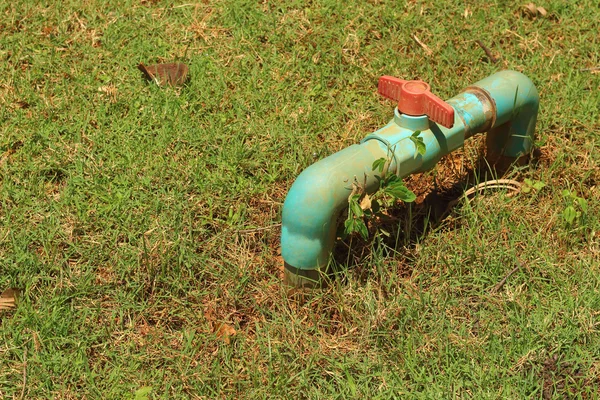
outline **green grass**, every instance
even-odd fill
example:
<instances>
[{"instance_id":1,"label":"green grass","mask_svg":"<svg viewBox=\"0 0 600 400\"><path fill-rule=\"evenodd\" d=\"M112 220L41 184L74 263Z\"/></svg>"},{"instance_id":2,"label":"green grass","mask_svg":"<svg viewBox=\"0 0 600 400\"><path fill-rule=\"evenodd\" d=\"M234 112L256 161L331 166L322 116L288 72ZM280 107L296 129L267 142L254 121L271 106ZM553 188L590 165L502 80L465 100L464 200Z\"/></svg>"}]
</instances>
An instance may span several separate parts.
<instances>
[{"instance_id":1,"label":"green grass","mask_svg":"<svg viewBox=\"0 0 600 400\"><path fill-rule=\"evenodd\" d=\"M150 398L597 398L600 381L600 73L581 69L599 67L598 4L592 1L546 1L547 18L527 19L516 1L479 1L470 6L454 1L286 2L225 1L206 2L96 1L39 2L20 0L0 4L0 290L11 286L25 290L15 311L0 313L0 398L133 398L136 390L151 385ZM539 192L509 197L498 191L457 206L449 217L395 249L382 243L369 245L331 288L300 300L280 286L279 228L250 232L237 231L278 224L285 194L296 176L309 164L357 141L390 120L394 104L377 97L375 84L380 75L425 79L443 99L504 67L522 71L536 83L541 97L537 144L543 155L538 163L512 172L513 178L543 181L547 186ZM183 89L159 88L142 80L137 62L184 61L190 66L191 83ZM587 200L589 210L570 226L561 218L568 201L560 194L565 188ZM440 167L422 178L458 183L464 174ZM469 169L479 153L475 144L452 159ZM491 290L520 261L523 265L497 293ZM502 59L496 65L489 63L476 38ZM228 344L218 333L223 322L237 331ZM430 57L410 37L414 33L434 52ZM408 213L400 213L401 228L409 223Z\"/></svg>"}]
</instances>

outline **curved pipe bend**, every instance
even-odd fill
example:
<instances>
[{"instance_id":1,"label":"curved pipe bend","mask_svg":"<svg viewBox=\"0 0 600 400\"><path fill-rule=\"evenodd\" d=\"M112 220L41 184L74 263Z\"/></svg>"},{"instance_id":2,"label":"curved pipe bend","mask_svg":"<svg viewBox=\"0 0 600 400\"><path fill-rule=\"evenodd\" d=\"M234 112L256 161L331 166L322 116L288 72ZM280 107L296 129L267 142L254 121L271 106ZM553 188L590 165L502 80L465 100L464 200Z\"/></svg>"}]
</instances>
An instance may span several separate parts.
<instances>
[{"instance_id":1,"label":"curved pipe bend","mask_svg":"<svg viewBox=\"0 0 600 400\"><path fill-rule=\"evenodd\" d=\"M507 70L495 74L478 82L474 85L487 91L494 102L495 116L491 128L486 135L488 154L515 159L529 154L533 148L537 118L539 107L539 96L536 88L532 81L523 74L515 71Z\"/></svg>"},{"instance_id":2,"label":"curved pipe bend","mask_svg":"<svg viewBox=\"0 0 600 400\"><path fill-rule=\"evenodd\" d=\"M298 270L313 270L323 268L327 265L335 239L336 221L340 213L348 204L348 199L355 181L366 186L367 192L374 192L379 185L371 168L373 161L387 156L387 150L375 141L371 141L358 145L353 145L310 166L300 174L289 191L283 207L281 243L282 255L288 269L293 269L295 274L299 274Z\"/></svg>"}]
</instances>

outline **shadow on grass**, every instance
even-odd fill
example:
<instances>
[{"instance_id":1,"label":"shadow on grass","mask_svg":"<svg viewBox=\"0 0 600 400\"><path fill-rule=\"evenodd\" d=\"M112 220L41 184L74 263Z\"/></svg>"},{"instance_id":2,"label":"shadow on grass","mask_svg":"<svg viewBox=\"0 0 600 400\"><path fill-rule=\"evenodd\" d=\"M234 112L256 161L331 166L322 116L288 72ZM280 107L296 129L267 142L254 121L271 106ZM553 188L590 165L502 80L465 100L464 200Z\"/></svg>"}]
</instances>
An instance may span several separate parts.
<instances>
[{"instance_id":1,"label":"shadow on grass","mask_svg":"<svg viewBox=\"0 0 600 400\"><path fill-rule=\"evenodd\" d=\"M504 162L496 163L492 168L481 151L480 155L471 167L460 173L451 173L437 179L430 172L414 175L405 179L407 187L417 194L417 200L413 203L403 203L397 207L386 210L386 214L369 223L369 240L364 240L357 234L338 239L333 251L333 260L329 268L330 278L338 277L343 283L346 278L344 272L351 269L361 282L365 282L373 276L374 271L373 264L383 259L388 263L398 263L397 277L409 277L412 273L413 256L416 246L427 239L428 235L442 227L447 230L453 230L460 225L455 217L455 208L463 203L460 200L466 189L481 182L499 178L514 171L514 164ZM528 164L535 166L542 155L540 150L536 148ZM439 162L448 172L448 166L458 156L447 156ZM343 232L344 213L338 222L338 232Z\"/></svg>"}]
</instances>

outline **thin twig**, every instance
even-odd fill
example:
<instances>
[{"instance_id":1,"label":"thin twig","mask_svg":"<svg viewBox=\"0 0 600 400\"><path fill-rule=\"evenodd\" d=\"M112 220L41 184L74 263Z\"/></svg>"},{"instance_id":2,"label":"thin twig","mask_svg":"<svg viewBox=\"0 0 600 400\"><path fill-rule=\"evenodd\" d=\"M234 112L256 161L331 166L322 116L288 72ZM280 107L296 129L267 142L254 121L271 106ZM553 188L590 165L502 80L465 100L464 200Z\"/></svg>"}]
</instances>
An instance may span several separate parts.
<instances>
[{"instance_id":1,"label":"thin twig","mask_svg":"<svg viewBox=\"0 0 600 400\"><path fill-rule=\"evenodd\" d=\"M27 381L27 347L24 347L23 360L23 385L20 397L21 400L24 398L26 385Z\"/></svg>"},{"instance_id":2,"label":"thin twig","mask_svg":"<svg viewBox=\"0 0 600 400\"><path fill-rule=\"evenodd\" d=\"M579 71L584 72L593 72L600 71L600 66L596 67L588 68L583 68L579 69Z\"/></svg>"},{"instance_id":3,"label":"thin twig","mask_svg":"<svg viewBox=\"0 0 600 400\"><path fill-rule=\"evenodd\" d=\"M175 6L172 6L171 9L176 9L191 6L199 6L202 4L198 3L186 3L188 4L183 4Z\"/></svg>"},{"instance_id":4,"label":"thin twig","mask_svg":"<svg viewBox=\"0 0 600 400\"><path fill-rule=\"evenodd\" d=\"M411 35L411 36L414 41L425 51L427 55L432 55L433 53L433 51L425 44L414 34Z\"/></svg>"},{"instance_id":5,"label":"thin twig","mask_svg":"<svg viewBox=\"0 0 600 400\"><path fill-rule=\"evenodd\" d=\"M487 46L485 46L481 40L475 40L476 43L483 49L487 56L490 61L495 64L496 63L498 62L498 59L495 57Z\"/></svg>"},{"instance_id":6,"label":"thin twig","mask_svg":"<svg viewBox=\"0 0 600 400\"><path fill-rule=\"evenodd\" d=\"M510 278L522 265L522 263L517 258L517 266L512 269L490 292L491 294L495 293L503 287L509 277Z\"/></svg>"},{"instance_id":7,"label":"thin twig","mask_svg":"<svg viewBox=\"0 0 600 400\"><path fill-rule=\"evenodd\" d=\"M506 179L495 179L482 182L475 186L469 189L464 193L464 197L467 197L471 195L484 189L491 188L503 188L508 189L514 191L519 191L522 185L520 182L514 180Z\"/></svg>"},{"instance_id":8,"label":"thin twig","mask_svg":"<svg viewBox=\"0 0 600 400\"><path fill-rule=\"evenodd\" d=\"M277 223L269 226L263 227L254 228L250 229L238 230L237 233L251 233L276 228L281 226L281 223Z\"/></svg>"},{"instance_id":9,"label":"thin twig","mask_svg":"<svg viewBox=\"0 0 600 400\"><path fill-rule=\"evenodd\" d=\"M283 205L283 203L272 200L258 199L256 201L260 202L258 203L268 204L279 205Z\"/></svg>"},{"instance_id":10,"label":"thin twig","mask_svg":"<svg viewBox=\"0 0 600 400\"><path fill-rule=\"evenodd\" d=\"M459 198L449 202L445 210L440 218L443 218L463 197L469 202L469 197L475 193L483 191L484 189L488 189L499 188L511 190L515 194L519 192L522 186L520 182L514 180L506 179L495 179L482 182L475 186L465 191L463 195Z\"/></svg>"}]
</instances>

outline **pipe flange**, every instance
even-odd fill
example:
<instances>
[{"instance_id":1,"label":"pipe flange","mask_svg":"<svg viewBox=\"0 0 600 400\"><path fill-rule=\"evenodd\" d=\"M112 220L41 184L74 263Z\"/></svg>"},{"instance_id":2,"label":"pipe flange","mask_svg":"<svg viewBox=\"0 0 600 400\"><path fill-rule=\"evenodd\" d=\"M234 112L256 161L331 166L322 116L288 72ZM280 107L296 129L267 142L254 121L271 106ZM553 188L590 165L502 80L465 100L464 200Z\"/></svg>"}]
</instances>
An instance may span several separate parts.
<instances>
[{"instance_id":1,"label":"pipe flange","mask_svg":"<svg viewBox=\"0 0 600 400\"><path fill-rule=\"evenodd\" d=\"M462 91L464 92L472 94L477 97L483 109L484 114L487 122L480 130L480 132L486 132L494 126L496 121L497 115L497 108L494 100L490 93L486 89L476 86L469 86ZM469 135L465 135L465 139L469 137L478 132L474 132Z\"/></svg>"}]
</instances>

